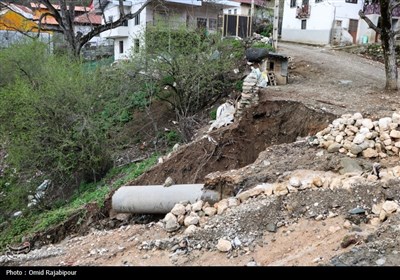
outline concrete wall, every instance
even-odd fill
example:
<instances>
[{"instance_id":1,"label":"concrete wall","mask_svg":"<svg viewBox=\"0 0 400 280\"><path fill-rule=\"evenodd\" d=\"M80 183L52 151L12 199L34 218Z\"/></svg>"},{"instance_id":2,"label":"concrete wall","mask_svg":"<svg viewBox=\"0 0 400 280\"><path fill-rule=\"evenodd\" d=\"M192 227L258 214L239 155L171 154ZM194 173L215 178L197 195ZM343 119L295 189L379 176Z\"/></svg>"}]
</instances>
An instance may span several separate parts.
<instances>
[{"instance_id":1,"label":"concrete wall","mask_svg":"<svg viewBox=\"0 0 400 280\"><path fill-rule=\"evenodd\" d=\"M329 44L330 38L330 30L326 29L327 30L312 30L286 29L282 29L282 40L286 41L297 42L312 44L321 45Z\"/></svg>"}]
</instances>

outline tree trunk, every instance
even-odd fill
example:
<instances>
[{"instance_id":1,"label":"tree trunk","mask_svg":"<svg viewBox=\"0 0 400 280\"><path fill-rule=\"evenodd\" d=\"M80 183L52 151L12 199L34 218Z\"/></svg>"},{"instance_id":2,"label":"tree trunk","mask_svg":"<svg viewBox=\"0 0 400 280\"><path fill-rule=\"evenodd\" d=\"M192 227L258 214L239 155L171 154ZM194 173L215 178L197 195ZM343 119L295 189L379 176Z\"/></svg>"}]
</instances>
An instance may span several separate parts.
<instances>
[{"instance_id":1,"label":"tree trunk","mask_svg":"<svg viewBox=\"0 0 400 280\"><path fill-rule=\"evenodd\" d=\"M394 33L392 30L392 18L390 8L390 0L380 0L381 16L381 38L384 57L386 76L386 89L391 90L398 90L397 81L398 77L396 55L395 48L395 44Z\"/></svg>"}]
</instances>

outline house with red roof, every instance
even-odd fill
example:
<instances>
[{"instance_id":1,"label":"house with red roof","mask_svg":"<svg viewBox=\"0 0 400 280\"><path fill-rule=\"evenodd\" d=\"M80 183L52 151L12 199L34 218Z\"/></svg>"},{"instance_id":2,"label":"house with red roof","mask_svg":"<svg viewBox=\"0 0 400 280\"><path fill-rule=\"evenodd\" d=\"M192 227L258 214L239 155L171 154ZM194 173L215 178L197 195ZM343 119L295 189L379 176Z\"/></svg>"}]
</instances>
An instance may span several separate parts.
<instances>
[{"instance_id":1,"label":"house with red roof","mask_svg":"<svg viewBox=\"0 0 400 280\"><path fill-rule=\"evenodd\" d=\"M45 6L36 2L31 2L25 6L4 1L0 1L0 46L7 46L29 37L40 37L42 41L47 42L52 49L54 42L62 42L61 37L54 30L58 25L58 23ZM90 32L94 26L102 25L102 16L95 13L94 7L75 6L75 14L74 23L75 33L81 32L83 34ZM100 36L96 36L87 43L87 46L101 46L108 45L114 43ZM52 5L55 9L60 10L60 5ZM39 31L39 19L42 23Z\"/></svg>"},{"instance_id":2,"label":"house with red roof","mask_svg":"<svg viewBox=\"0 0 400 280\"><path fill-rule=\"evenodd\" d=\"M33 21L34 17L33 11L28 7L21 5L10 3L0 1L0 47L7 47L11 45L27 38L28 37L38 37L45 42L50 43L52 34L52 32L48 31L44 31L39 33L39 27L37 22Z\"/></svg>"}]
</instances>

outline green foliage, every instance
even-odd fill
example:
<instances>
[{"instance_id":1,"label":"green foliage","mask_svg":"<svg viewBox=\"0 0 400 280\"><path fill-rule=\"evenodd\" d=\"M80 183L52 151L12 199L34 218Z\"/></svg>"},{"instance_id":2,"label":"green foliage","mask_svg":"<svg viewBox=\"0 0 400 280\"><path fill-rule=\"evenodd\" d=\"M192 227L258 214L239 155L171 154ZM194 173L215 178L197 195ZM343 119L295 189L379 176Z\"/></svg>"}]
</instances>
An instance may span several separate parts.
<instances>
[{"instance_id":1,"label":"green foliage","mask_svg":"<svg viewBox=\"0 0 400 280\"><path fill-rule=\"evenodd\" d=\"M38 41L34 41L28 44L23 44L0 50L0 87L15 83L18 78L26 82L31 83L33 87L36 82L41 80L46 71L47 70L40 65L47 63L48 59L46 52L46 45Z\"/></svg>"},{"instance_id":2,"label":"green foliage","mask_svg":"<svg viewBox=\"0 0 400 280\"><path fill-rule=\"evenodd\" d=\"M79 62L71 61L66 58L47 55L44 50L44 46L38 43L24 45L17 45L11 49L16 53L7 49L0 53L0 69L8 74L9 80L1 80L0 95L0 135L8 153L7 163L15 168L21 179L17 184L29 185L26 180L33 178L38 171L53 181L59 192L67 193L82 181L98 180L110 166L111 160L106 148L106 139L101 126L97 119L101 109L98 105L97 96L103 89L100 75L95 72L87 73ZM37 184L44 178L37 178L30 183ZM14 189L17 185L11 185Z\"/></svg>"},{"instance_id":3,"label":"green foliage","mask_svg":"<svg viewBox=\"0 0 400 280\"><path fill-rule=\"evenodd\" d=\"M235 38L224 38L222 41L222 48L226 50L226 52L230 54L231 57L228 59L243 59L244 57L245 50L245 46L242 40L238 40Z\"/></svg>"},{"instance_id":4,"label":"green foliage","mask_svg":"<svg viewBox=\"0 0 400 280\"><path fill-rule=\"evenodd\" d=\"M213 100L220 97L221 93L230 85L223 74L231 70L234 64L235 60L231 58L232 48L236 49L238 43L232 43L222 42L219 34L207 35L203 32L190 29L184 25L180 26L175 24L174 28L160 24L145 31L146 49L139 55L135 55L131 64L132 71L137 74L135 78L138 84L149 84L156 85L151 91L146 90L149 98L154 97L169 103L179 119L193 115Z\"/></svg>"},{"instance_id":5,"label":"green foliage","mask_svg":"<svg viewBox=\"0 0 400 280\"><path fill-rule=\"evenodd\" d=\"M216 120L216 116L217 110L216 108L214 109L212 109L209 114L209 115L211 119L212 120Z\"/></svg>"},{"instance_id":6,"label":"green foliage","mask_svg":"<svg viewBox=\"0 0 400 280\"><path fill-rule=\"evenodd\" d=\"M84 211L83 205L94 202L103 207L105 197L110 191L114 190L138 177L157 162L158 154L154 155L142 162L111 169L103 179L103 180L97 183L82 183L69 202L62 206L57 208L42 212L27 212L22 216L11 220L9 225L0 235L0 250L8 244L16 242L21 242L22 236L28 236L36 232L45 230L49 228L65 221L74 214Z\"/></svg>"},{"instance_id":7,"label":"green foliage","mask_svg":"<svg viewBox=\"0 0 400 280\"><path fill-rule=\"evenodd\" d=\"M243 80L238 80L235 84L235 88L236 90L241 92L243 87Z\"/></svg>"},{"instance_id":8,"label":"green foliage","mask_svg":"<svg viewBox=\"0 0 400 280\"><path fill-rule=\"evenodd\" d=\"M266 44L262 42L256 42L254 43L253 43L251 47L254 48L261 48L266 49L271 52L274 52L275 50L273 46L269 44Z\"/></svg>"},{"instance_id":9,"label":"green foliage","mask_svg":"<svg viewBox=\"0 0 400 280\"><path fill-rule=\"evenodd\" d=\"M173 130L166 132L165 135L166 140L169 146L171 146L181 141L181 137L177 131Z\"/></svg>"},{"instance_id":10,"label":"green foliage","mask_svg":"<svg viewBox=\"0 0 400 280\"><path fill-rule=\"evenodd\" d=\"M99 121L102 125L103 130L108 131L108 133L112 133L118 131L122 125L132 120L134 109L142 110L149 106L151 102L149 96L149 91L153 90L153 86L150 84L142 82L135 78L135 73L125 65L118 66L120 67L104 70L100 70L98 74L99 78L99 85L103 90L103 94L99 95L97 102L102 108Z\"/></svg>"},{"instance_id":11,"label":"green foliage","mask_svg":"<svg viewBox=\"0 0 400 280\"><path fill-rule=\"evenodd\" d=\"M266 37L270 37L272 35L273 29L273 25L272 23L268 23L268 24L262 26L262 29L260 30L260 34Z\"/></svg>"}]
</instances>

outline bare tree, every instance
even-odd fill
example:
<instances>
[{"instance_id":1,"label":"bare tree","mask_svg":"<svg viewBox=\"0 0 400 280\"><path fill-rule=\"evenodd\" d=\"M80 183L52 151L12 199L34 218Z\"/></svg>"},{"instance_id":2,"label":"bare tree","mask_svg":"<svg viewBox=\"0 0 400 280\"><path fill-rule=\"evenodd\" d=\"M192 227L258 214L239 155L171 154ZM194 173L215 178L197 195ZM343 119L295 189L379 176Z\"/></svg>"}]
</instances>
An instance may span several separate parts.
<instances>
[{"instance_id":1,"label":"bare tree","mask_svg":"<svg viewBox=\"0 0 400 280\"><path fill-rule=\"evenodd\" d=\"M395 43L395 36L400 34L400 30L394 30L394 26L392 24L392 14L394 9L400 6L400 2L396 0L379 0L381 17L380 18L380 28L372 22L365 14L361 9L359 12L359 16L367 23L369 27L373 29L376 33L381 35L381 42L383 50L384 60L385 64L386 80L386 89L391 90L397 90L398 88L397 82L398 78L397 62L396 58Z\"/></svg>"},{"instance_id":2,"label":"bare tree","mask_svg":"<svg viewBox=\"0 0 400 280\"><path fill-rule=\"evenodd\" d=\"M68 50L72 56L79 57L82 47L94 37L105 31L121 26L126 21L132 19L142 12L142 10L151 3L160 0L143 0L143 2L139 9L133 12L125 12L123 4L123 0L119 0L119 18L111 22L104 21L104 23L100 25L95 25L91 24L91 29L88 33L84 34L76 29L74 28L75 24L75 11L76 3L83 5L82 0L59 0L55 1L47 0L34 0L31 2L43 6L48 11L40 15L39 19L32 19L38 23L39 31L51 31L63 34L63 36L68 46ZM100 0L99 8L104 16L104 10L109 1L104 1ZM58 25L52 25L46 24L45 17L53 17L57 24ZM89 11L88 7L86 13L89 22L90 22Z\"/></svg>"}]
</instances>

